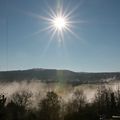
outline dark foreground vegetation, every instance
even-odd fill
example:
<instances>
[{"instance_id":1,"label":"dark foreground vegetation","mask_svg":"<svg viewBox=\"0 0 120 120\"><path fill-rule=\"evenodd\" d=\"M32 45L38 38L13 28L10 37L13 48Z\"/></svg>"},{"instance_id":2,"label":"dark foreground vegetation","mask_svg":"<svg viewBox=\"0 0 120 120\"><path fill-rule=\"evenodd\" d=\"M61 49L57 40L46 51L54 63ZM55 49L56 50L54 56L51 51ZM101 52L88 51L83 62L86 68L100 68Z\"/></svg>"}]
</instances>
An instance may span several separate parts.
<instances>
[{"instance_id":1,"label":"dark foreground vegetation","mask_svg":"<svg viewBox=\"0 0 120 120\"><path fill-rule=\"evenodd\" d=\"M84 91L77 90L75 91L70 99L71 100L66 101L64 100L53 91L50 91L46 93L45 97L44 97L40 99L39 97L41 96L38 96L38 102L39 101L36 107L29 107L33 104L32 97L32 93L31 93L28 91L20 91L15 93L10 97L12 98L8 98L3 94L0 95L0 120L98 120L100 117L101 116L104 118L110 118L114 115L120 115L120 90L114 91L109 88L103 86L100 88L98 88L97 93L96 93L92 102L87 102L86 98L83 92Z\"/></svg>"}]
</instances>

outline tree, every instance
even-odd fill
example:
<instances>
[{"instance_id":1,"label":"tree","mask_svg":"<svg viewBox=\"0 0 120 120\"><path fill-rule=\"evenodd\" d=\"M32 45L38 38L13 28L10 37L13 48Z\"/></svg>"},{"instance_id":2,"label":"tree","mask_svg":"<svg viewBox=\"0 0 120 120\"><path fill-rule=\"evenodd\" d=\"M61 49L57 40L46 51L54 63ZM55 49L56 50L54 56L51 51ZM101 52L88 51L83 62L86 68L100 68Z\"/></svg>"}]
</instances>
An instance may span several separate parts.
<instances>
[{"instance_id":1,"label":"tree","mask_svg":"<svg viewBox=\"0 0 120 120\"><path fill-rule=\"evenodd\" d=\"M111 95L111 115L115 115L117 111L116 110L116 98L114 92L112 92Z\"/></svg>"},{"instance_id":2,"label":"tree","mask_svg":"<svg viewBox=\"0 0 120 120\"><path fill-rule=\"evenodd\" d=\"M78 89L73 93L72 100L69 102L68 103L66 110L65 120L75 120L73 119L78 120L79 120L80 117L81 119L82 120L84 108L85 108L87 102L86 101L86 97L83 92L82 90L78 90Z\"/></svg>"},{"instance_id":3,"label":"tree","mask_svg":"<svg viewBox=\"0 0 120 120\"><path fill-rule=\"evenodd\" d=\"M47 92L47 94L45 98L41 100L39 104L40 108L39 113L39 118L42 120L59 120L60 118L60 100L57 94L52 91L53 92Z\"/></svg>"},{"instance_id":4,"label":"tree","mask_svg":"<svg viewBox=\"0 0 120 120\"><path fill-rule=\"evenodd\" d=\"M68 110L70 113L70 109L73 113L74 110L74 112L78 112L82 110L81 109L85 106L86 102L86 97L83 92L82 90L77 90L79 89L75 90L75 92L73 93L71 101L68 103Z\"/></svg>"},{"instance_id":5,"label":"tree","mask_svg":"<svg viewBox=\"0 0 120 120\"><path fill-rule=\"evenodd\" d=\"M96 111L97 111L99 116L100 115L107 117L105 118L110 118L117 113L117 109L115 108L117 108L116 104L117 106L116 99L118 97L115 96L115 92L109 88L107 88L104 86L102 86L102 87L98 89L98 91L95 97L95 101L94 99L93 103L96 107Z\"/></svg>"},{"instance_id":6,"label":"tree","mask_svg":"<svg viewBox=\"0 0 120 120\"><path fill-rule=\"evenodd\" d=\"M16 105L20 106L29 107L29 106L31 103L30 97L31 98L32 97L32 93L28 91L23 90L18 92L17 92L12 95L12 100Z\"/></svg>"},{"instance_id":7,"label":"tree","mask_svg":"<svg viewBox=\"0 0 120 120\"><path fill-rule=\"evenodd\" d=\"M0 120L5 120L5 115L6 111L5 108L6 98L2 93L0 96Z\"/></svg>"},{"instance_id":8,"label":"tree","mask_svg":"<svg viewBox=\"0 0 120 120\"><path fill-rule=\"evenodd\" d=\"M27 112L28 112L27 108L30 104L30 99L32 95L31 92L24 91L20 91L15 93L12 95L11 101L7 104L6 108L7 112L7 119L10 120L26 120L27 116Z\"/></svg>"}]
</instances>

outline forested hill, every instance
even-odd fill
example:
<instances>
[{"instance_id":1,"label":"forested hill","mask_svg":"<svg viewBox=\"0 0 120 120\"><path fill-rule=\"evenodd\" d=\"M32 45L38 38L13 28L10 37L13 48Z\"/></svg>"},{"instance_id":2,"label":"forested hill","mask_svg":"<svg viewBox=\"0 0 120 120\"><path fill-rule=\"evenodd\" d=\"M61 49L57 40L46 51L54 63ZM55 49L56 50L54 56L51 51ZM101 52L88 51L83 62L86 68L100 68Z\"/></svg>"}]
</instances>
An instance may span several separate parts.
<instances>
[{"instance_id":1,"label":"forested hill","mask_svg":"<svg viewBox=\"0 0 120 120\"><path fill-rule=\"evenodd\" d=\"M102 73L95 73L79 72L75 72L67 70L63 70L49 69L30 69L28 70L24 70L8 71L1 71L0 74L0 81L8 82L13 81L32 80L39 80L46 83L53 82L63 82L73 84L90 83L94 83L107 82L116 80L120 80L120 72Z\"/></svg>"}]
</instances>

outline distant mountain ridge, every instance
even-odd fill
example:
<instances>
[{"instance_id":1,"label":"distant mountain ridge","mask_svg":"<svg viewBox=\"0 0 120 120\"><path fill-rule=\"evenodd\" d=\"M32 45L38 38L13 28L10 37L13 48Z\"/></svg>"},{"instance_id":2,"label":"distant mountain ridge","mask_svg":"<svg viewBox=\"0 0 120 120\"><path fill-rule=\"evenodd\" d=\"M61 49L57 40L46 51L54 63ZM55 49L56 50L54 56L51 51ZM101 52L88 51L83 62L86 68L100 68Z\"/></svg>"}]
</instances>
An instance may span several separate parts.
<instances>
[{"instance_id":1,"label":"distant mountain ridge","mask_svg":"<svg viewBox=\"0 0 120 120\"><path fill-rule=\"evenodd\" d=\"M19 81L28 80L26 81L35 80L40 80L42 82L48 83L61 82L68 83L74 85L76 85L84 83L96 83L107 82L116 80L120 80L120 72L116 72L100 73L95 73L79 72L75 72L68 70L64 70L48 69L37 68L33 69L23 70L7 71L1 71L0 74L0 81L4 82Z\"/></svg>"}]
</instances>

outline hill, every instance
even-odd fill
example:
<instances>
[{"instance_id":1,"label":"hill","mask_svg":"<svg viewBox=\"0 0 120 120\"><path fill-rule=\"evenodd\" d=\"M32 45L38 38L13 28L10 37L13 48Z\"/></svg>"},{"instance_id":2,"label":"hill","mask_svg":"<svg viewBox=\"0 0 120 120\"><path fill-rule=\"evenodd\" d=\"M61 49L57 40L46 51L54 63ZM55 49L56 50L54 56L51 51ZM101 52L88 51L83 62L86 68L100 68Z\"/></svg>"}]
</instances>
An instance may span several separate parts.
<instances>
[{"instance_id":1,"label":"hill","mask_svg":"<svg viewBox=\"0 0 120 120\"><path fill-rule=\"evenodd\" d=\"M49 69L43 69L39 68L37 69L22 70L10 71L1 71L0 74L0 81L4 82L19 81L28 80L26 81L35 80L41 80L39 81L47 83L57 82L70 83L68 84L76 85L84 83L100 83L112 81L116 80L120 80L120 72L116 72L102 73L95 73L79 72L75 72L67 70L63 70Z\"/></svg>"}]
</instances>

